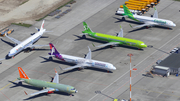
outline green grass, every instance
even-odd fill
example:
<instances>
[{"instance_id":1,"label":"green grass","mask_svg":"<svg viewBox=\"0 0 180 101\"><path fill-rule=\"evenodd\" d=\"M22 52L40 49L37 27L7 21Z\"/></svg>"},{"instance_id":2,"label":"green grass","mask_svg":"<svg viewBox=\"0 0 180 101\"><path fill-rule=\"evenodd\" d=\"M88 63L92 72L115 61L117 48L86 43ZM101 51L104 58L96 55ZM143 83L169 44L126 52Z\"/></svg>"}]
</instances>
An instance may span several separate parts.
<instances>
[{"instance_id":1,"label":"green grass","mask_svg":"<svg viewBox=\"0 0 180 101\"><path fill-rule=\"evenodd\" d=\"M25 1L19 5L22 5L30 0L27 0Z\"/></svg>"},{"instance_id":2,"label":"green grass","mask_svg":"<svg viewBox=\"0 0 180 101\"><path fill-rule=\"evenodd\" d=\"M70 1L63 5L54 10L54 11L63 7L73 1L75 0L70 0ZM46 17L49 15L47 15L43 17L35 21L40 21ZM52 12L53 12L53 11L52 10Z\"/></svg>"},{"instance_id":3,"label":"green grass","mask_svg":"<svg viewBox=\"0 0 180 101\"><path fill-rule=\"evenodd\" d=\"M17 25L27 27L33 26L31 24L19 23L12 23L13 25Z\"/></svg>"}]
</instances>

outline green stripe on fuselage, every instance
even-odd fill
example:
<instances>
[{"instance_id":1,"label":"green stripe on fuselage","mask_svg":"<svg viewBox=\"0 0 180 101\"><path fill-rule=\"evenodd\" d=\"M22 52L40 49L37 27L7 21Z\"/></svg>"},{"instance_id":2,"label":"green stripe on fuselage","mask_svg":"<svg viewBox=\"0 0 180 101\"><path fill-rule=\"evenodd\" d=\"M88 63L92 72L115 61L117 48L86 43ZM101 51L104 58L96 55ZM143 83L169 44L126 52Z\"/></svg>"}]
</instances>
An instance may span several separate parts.
<instances>
[{"instance_id":1,"label":"green stripe on fuselage","mask_svg":"<svg viewBox=\"0 0 180 101\"><path fill-rule=\"evenodd\" d=\"M137 40L126 38L115 36L105 34L99 33L97 33L93 35L88 35L90 36L97 39L109 42L119 42L119 44L124 45L133 46L134 47L141 48L145 48L146 46L144 43L144 42Z\"/></svg>"}]
</instances>

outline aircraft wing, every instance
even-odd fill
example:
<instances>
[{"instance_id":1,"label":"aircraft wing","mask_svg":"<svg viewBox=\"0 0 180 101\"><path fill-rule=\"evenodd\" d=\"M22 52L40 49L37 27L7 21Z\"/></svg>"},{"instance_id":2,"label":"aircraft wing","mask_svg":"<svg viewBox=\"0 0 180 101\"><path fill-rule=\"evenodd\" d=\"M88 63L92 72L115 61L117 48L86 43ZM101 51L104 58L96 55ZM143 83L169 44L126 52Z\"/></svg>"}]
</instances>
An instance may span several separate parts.
<instances>
[{"instance_id":1,"label":"aircraft wing","mask_svg":"<svg viewBox=\"0 0 180 101\"><path fill-rule=\"evenodd\" d=\"M150 26L157 25L157 23L151 22L145 22L145 24L139 25L131 28L138 28L146 26Z\"/></svg>"},{"instance_id":2,"label":"aircraft wing","mask_svg":"<svg viewBox=\"0 0 180 101\"><path fill-rule=\"evenodd\" d=\"M46 88L48 89L41 90L41 91L30 94L27 94L31 96L37 95L43 93L47 93L49 91L55 91L55 89L53 88Z\"/></svg>"},{"instance_id":3,"label":"aircraft wing","mask_svg":"<svg viewBox=\"0 0 180 101\"><path fill-rule=\"evenodd\" d=\"M69 70L74 69L80 67L82 67L82 65L77 65L70 67L63 69L64 70Z\"/></svg>"},{"instance_id":4,"label":"aircraft wing","mask_svg":"<svg viewBox=\"0 0 180 101\"><path fill-rule=\"evenodd\" d=\"M29 48L34 47L39 47L48 46L50 45L30 45L24 48L26 48L31 47Z\"/></svg>"},{"instance_id":5,"label":"aircraft wing","mask_svg":"<svg viewBox=\"0 0 180 101\"><path fill-rule=\"evenodd\" d=\"M7 35L6 33L5 36L15 43L18 44L22 43L20 42L22 41L18 41L18 40L8 36Z\"/></svg>"},{"instance_id":6,"label":"aircraft wing","mask_svg":"<svg viewBox=\"0 0 180 101\"><path fill-rule=\"evenodd\" d=\"M121 43L118 42L111 42L104 44L103 44L95 47L104 47L110 45L116 45Z\"/></svg>"}]
</instances>

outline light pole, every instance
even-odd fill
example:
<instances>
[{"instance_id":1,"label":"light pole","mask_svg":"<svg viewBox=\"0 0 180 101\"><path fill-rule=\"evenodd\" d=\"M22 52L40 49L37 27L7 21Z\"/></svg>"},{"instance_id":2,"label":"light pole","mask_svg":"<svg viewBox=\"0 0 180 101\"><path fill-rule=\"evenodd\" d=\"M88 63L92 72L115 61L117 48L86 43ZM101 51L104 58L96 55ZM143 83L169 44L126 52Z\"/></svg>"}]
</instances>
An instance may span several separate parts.
<instances>
[{"instance_id":1,"label":"light pole","mask_svg":"<svg viewBox=\"0 0 180 101\"><path fill-rule=\"evenodd\" d=\"M131 101L131 56L133 56L133 54L129 53L130 54L126 55L130 57L130 101Z\"/></svg>"}]
</instances>

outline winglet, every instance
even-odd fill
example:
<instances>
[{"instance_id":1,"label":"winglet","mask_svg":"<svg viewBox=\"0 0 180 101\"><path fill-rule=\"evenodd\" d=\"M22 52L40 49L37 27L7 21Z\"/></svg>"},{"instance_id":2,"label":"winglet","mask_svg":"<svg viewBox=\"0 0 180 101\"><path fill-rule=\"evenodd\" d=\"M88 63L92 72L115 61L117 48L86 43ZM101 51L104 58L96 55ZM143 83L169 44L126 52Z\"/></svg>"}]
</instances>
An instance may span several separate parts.
<instances>
[{"instance_id":1,"label":"winglet","mask_svg":"<svg viewBox=\"0 0 180 101\"><path fill-rule=\"evenodd\" d=\"M54 67L55 73L57 73L56 69Z\"/></svg>"},{"instance_id":2,"label":"winglet","mask_svg":"<svg viewBox=\"0 0 180 101\"><path fill-rule=\"evenodd\" d=\"M131 24L129 24L131 28L133 28Z\"/></svg>"},{"instance_id":3,"label":"winglet","mask_svg":"<svg viewBox=\"0 0 180 101\"><path fill-rule=\"evenodd\" d=\"M29 78L26 74L21 67L18 67L20 78L29 79Z\"/></svg>"},{"instance_id":4,"label":"winglet","mask_svg":"<svg viewBox=\"0 0 180 101\"><path fill-rule=\"evenodd\" d=\"M93 43L91 44L95 47L96 47Z\"/></svg>"}]
</instances>

